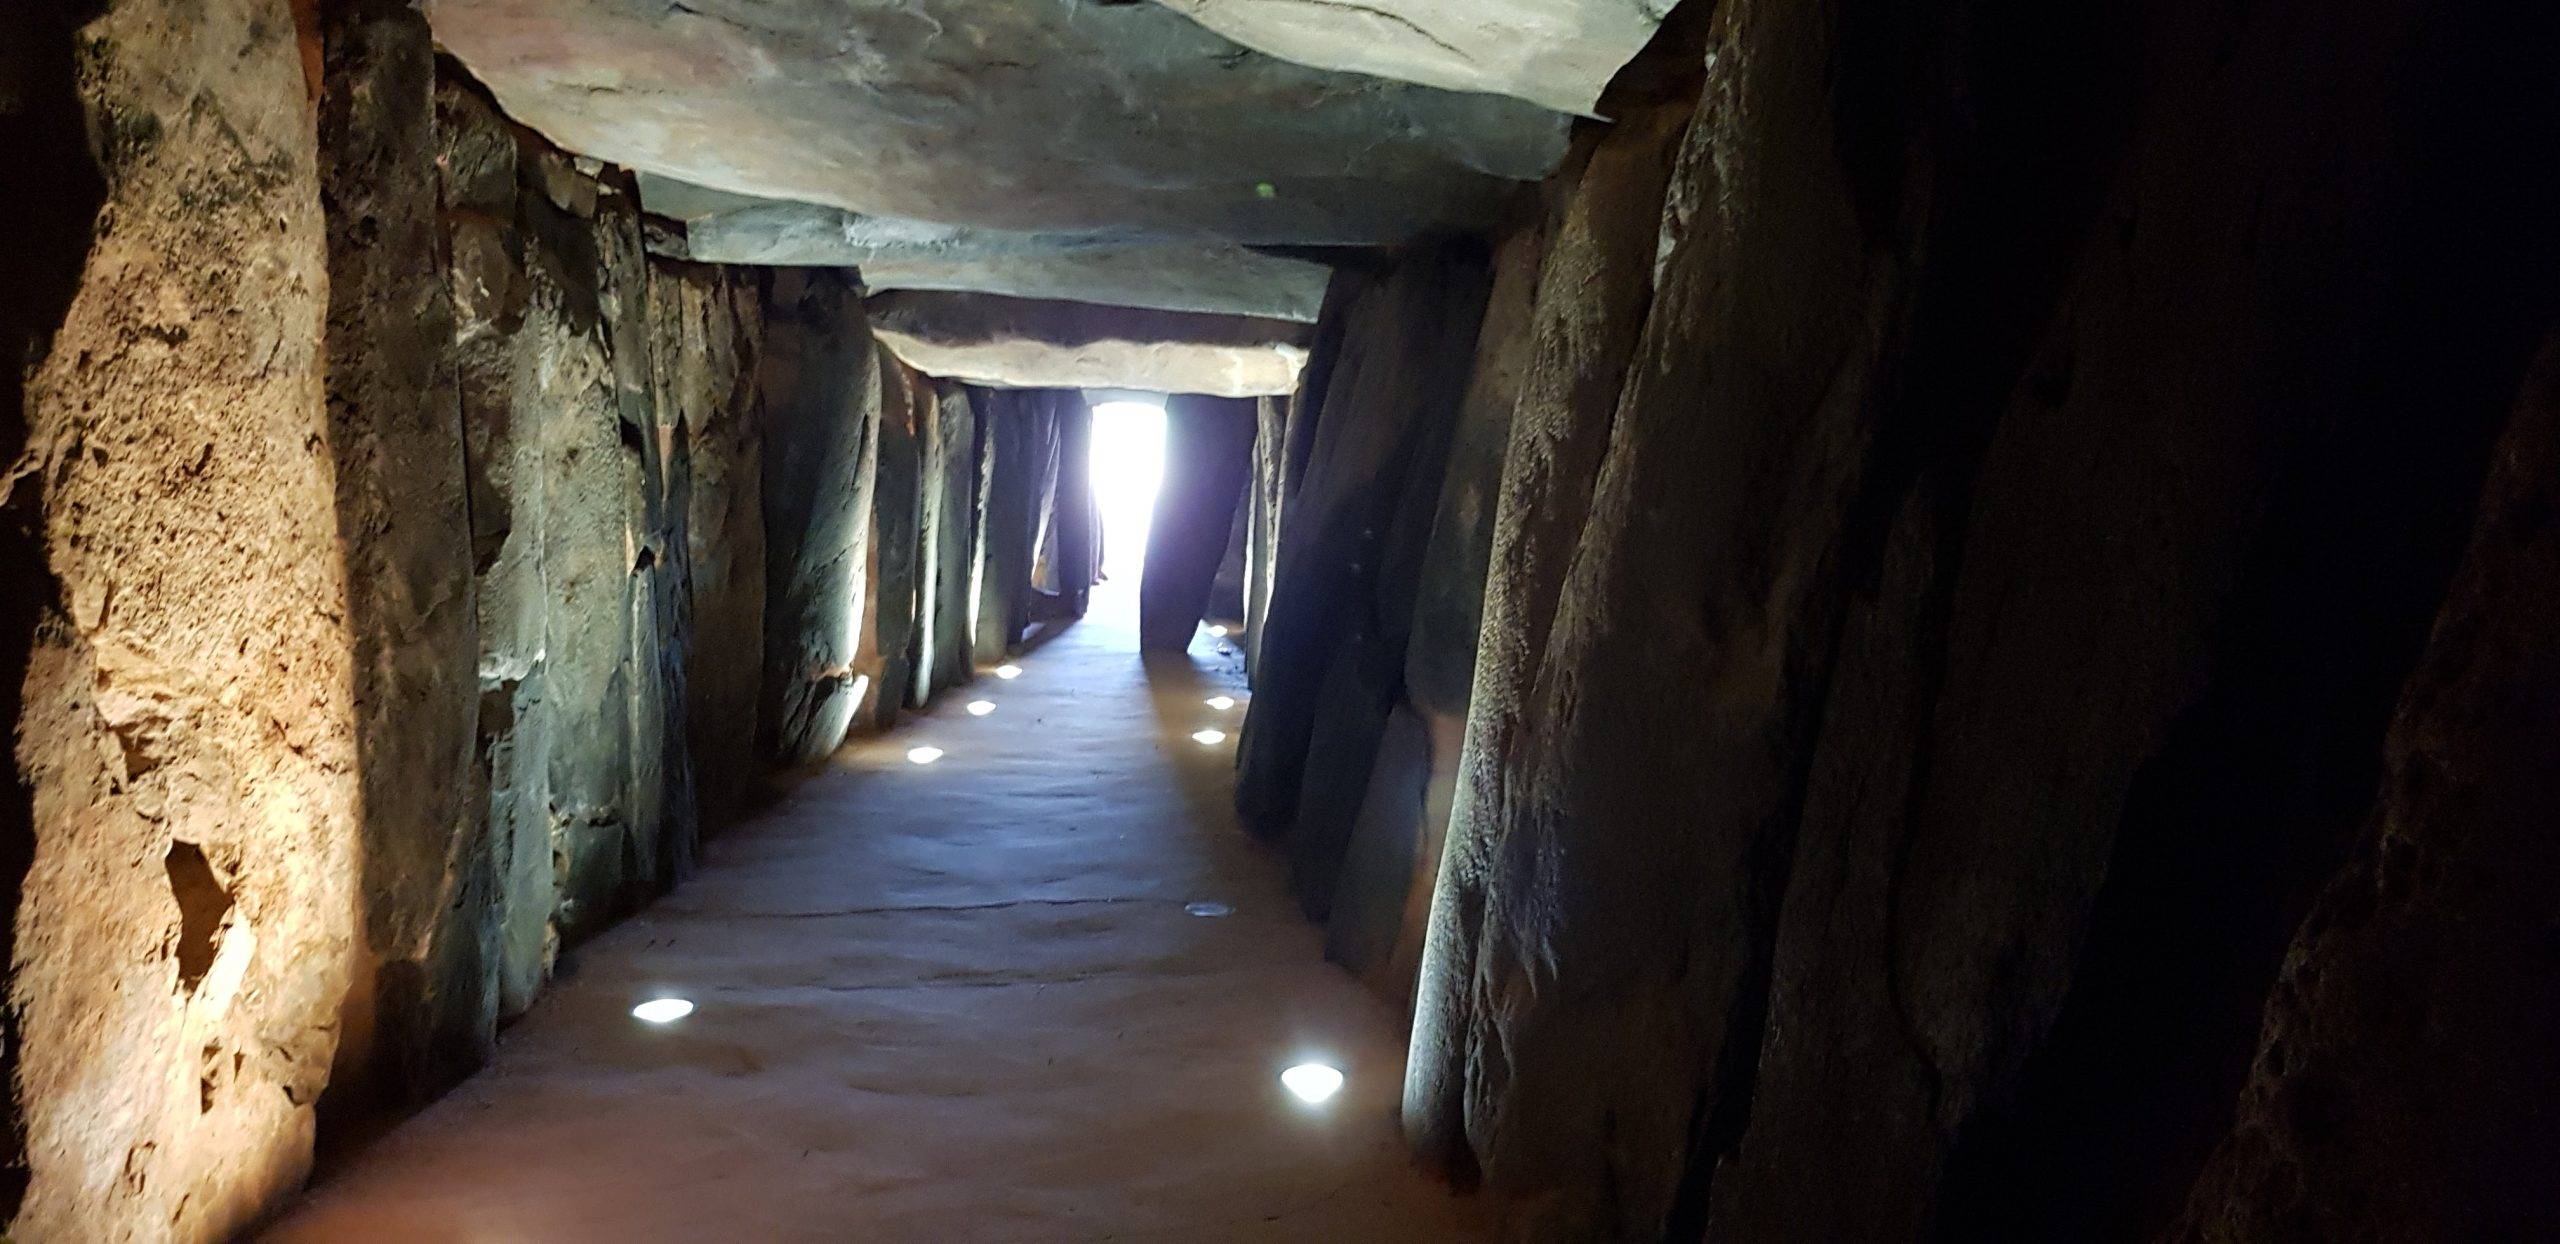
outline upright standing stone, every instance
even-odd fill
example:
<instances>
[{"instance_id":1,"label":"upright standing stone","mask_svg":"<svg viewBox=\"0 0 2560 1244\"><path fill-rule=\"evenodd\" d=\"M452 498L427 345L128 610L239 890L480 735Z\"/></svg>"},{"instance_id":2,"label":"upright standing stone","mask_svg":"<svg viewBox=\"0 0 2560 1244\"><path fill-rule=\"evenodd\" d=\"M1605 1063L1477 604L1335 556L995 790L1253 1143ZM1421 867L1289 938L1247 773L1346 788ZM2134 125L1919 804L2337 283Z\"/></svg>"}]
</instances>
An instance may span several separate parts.
<instances>
[{"instance_id":1,"label":"upright standing stone","mask_svg":"<svg viewBox=\"0 0 2560 1244\"><path fill-rule=\"evenodd\" d=\"M1257 421L1257 401L1182 395L1166 402L1165 473L1156 501L1140 588L1140 642L1144 649L1178 651L1188 647L1207 608L1214 581L1225 557L1251 472Z\"/></svg>"},{"instance_id":2,"label":"upright standing stone","mask_svg":"<svg viewBox=\"0 0 2560 1244\"><path fill-rule=\"evenodd\" d=\"M423 18L400 0L352 0L323 9L319 170L329 241L328 397L330 445L348 573L347 629L354 641L367 963L348 1002L336 1072L323 1105L324 1121L420 1101L476 1067L492 1043L498 1008L496 870L473 743L479 711L469 504L454 345L455 324L434 182L414 175L435 162L434 50Z\"/></svg>"},{"instance_id":3,"label":"upright standing stone","mask_svg":"<svg viewBox=\"0 0 2560 1244\"><path fill-rule=\"evenodd\" d=\"M874 629L879 665L869 724L874 729L888 729L908 700L915 670L925 568L923 556L925 490L923 437L931 396L925 380L882 347L879 362L882 391L878 461L872 529L875 562Z\"/></svg>"},{"instance_id":4,"label":"upright standing stone","mask_svg":"<svg viewBox=\"0 0 2560 1244\"><path fill-rule=\"evenodd\" d=\"M859 644L881 419L877 351L867 331L857 290L842 273L785 269L773 274L761 379L764 390L764 493L768 574L765 695L759 725L768 732L766 752L776 763L797 766L821 760L841 743L858 707L854 665Z\"/></svg>"}]
</instances>

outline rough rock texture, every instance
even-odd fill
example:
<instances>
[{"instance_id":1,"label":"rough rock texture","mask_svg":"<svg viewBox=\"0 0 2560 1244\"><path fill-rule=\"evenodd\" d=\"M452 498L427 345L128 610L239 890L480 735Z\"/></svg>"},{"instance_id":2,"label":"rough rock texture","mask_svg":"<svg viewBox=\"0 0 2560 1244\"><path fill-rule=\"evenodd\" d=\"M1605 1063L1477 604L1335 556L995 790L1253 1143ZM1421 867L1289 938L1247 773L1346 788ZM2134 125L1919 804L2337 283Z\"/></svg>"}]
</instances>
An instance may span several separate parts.
<instances>
[{"instance_id":1,"label":"rough rock texture","mask_svg":"<svg viewBox=\"0 0 2560 1244\"><path fill-rule=\"evenodd\" d=\"M1341 882L1328 923L1327 952L1334 961L1363 974L1380 993L1398 1003L1410 1003L1453 796L1466 715L1495 508L1513 411L1532 345L1530 322L1548 230L1539 211L1506 234L1493 256L1493 281L1478 334L1472 376L1456 413L1428 537L1410 571L1415 581L1401 697L1392 710L1344 850Z\"/></svg>"},{"instance_id":2,"label":"rough rock texture","mask_svg":"<svg viewBox=\"0 0 2560 1244\"><path fill-rule=\"evenodd\" d=\"M509 113L572 150L716 189L891 218L1022 231L1120 230L1147 236L1254 243L1351 244L1401 240L1432 224L1477 224L1510 180L1544 177L1562 153L1563 118L1527 104L1313 69L1258 55L1160 6L991 0L918 0L886 5L837 0L717 0L640 7L616 0L434 0L426 6L440 38L493 87Z\"/></svg>"},{"instance_id":3,"label":"rough rock texture","mask_svg":"<svg viewBox=\"0 0 2560 1244\"><path fill-rule=\"evenodd\" d=\"M765 688L759 720L769 758L784 765L805 765L824 757L842 742L862 698L853 666L861 643L881 416L878 350L869 336L858 290L843 274L822 270L780 270L771 277L759 380L764 396L764 503L768 573Z\"/></svg>"},{"instance_id":4,"label":"rough rock texture","mask_svg":"<svg viewBox=\"0 0 2560 1244\"><path fill-rule=\"evenodd\" d=\"M341 1023L340 1050L321 1112L324 1123L423 1100L477 1066L492 1043L499 1003L497 875L475 747L479 697L465 439L436 181L415 175L435 161L434 54L424 21L396 0L347 0L321 13L324 70L318 128L322 201L329 231L328 428L348 586L346 630L354 646L365 947Z\"/></svg>"},{"instance_id":5,"label":"rough rock texture","mask_svg":"<svg viewBox=\"0 0 2560 1244\"><path fill-rule=\"evenodd\" d=\"M924 618L921 597L926 575L924 442L932 400L929 382L883 350L878 364L882 395L871 535L873 547L872 632L880 665L866 723L872 729L889 729L907 703L917 667L916 645Z\"/></svg>"},{"instance_id":6,"label":"rough rock texture","mask_svg":"<svg viewBox=\"0 0 2560 1244\"><path fill-rule=\"evenodd\" d=\"M1156 0L1245 45L1298 63L1465 91L1509 95L1564 112L1589 113L1616 72L1643 47L1677 0L1368 0L1364 3L1273 5L1245 0Z\"/></svg>"},{"instance_id":7,"label":"rough rock texture","mask_svg":"<svg viewBox=\"0 0 2560 1244\"><path fill-rule=\"evenodd\" d=\"M1491 843L1484 830L1500 822L1507 802L1503 759L1522 741L1528 712L1540 697L1538 657L1544 649L1576 538L1585 520L1616 397L1650 302L1659 221L1673 154L1693 107L1686 99L1627 109L1575 169L1545 252L1530 325L1531 354L1516 397L1495 508L1458 776L1445 828L1419 980L1404 1113L1406 1131L1425 1156L1446 1162L1467 1152L1459 1104L1465 1045L1461 1030ZM1412 662L1435 664L1447 658L1418 647ZM1445 695L1449 685L1430 674L1426 694Z\"/></svg>"},{"instance_id":8,"label":"rough rock texture","mask_svg":"<svg viewBox=\"0 0 2560 1244\"><path fill-rule=\"evenodd\" d=\"M931 375L985 385L1025 388L1111 388L1243 397L1291 392L1298 384L1310 329L1288 321L1017 299L977 294L919 291L879 295L871 300L874 331L906 363Z\"/></svg>"},{"instance_id":9,"label":"rough rock texture","mask_svg":"<svg viewBox=\"0 0 2560 1244\"><path fill-rule=\"evenodd\" d=\"M935 385L927 395L921 453L924 488L922 581L919 586L914 671L907 693L909 705L921 707L937 692L966 682L973 676L971 610L974 582L973 557L979 520L979 472L975 412L966 390L956 385Z\"/></svg>"},{"instance_id":10,"label":"rough rock texture","mask_svg":"<svg viewBox=\"0 0 2560 1244\"><path fill-rule=\"evenodd\" d=\"M718 263L857 267L871 289L966 291L1166 310L1312 321L1320 308L1328 273L1320 263L1266 254L1225 242L1134 237L1113 229L1076 233L1031 233L862 216L829 207L727 196L697 205L706 193L667 188L667 179L643 179L644 200L652 210L684 218L683 253L690 258ZM660 207L661 202L709 208L700 215Z\"/></svg>"},{"instance_id":11,"label":"rough rock texture","mask_svg":"<svg viewBox=\"0 0 2560 1244\"><path fill-rule=\"evenodd\" d=\"M1339 357L1324 368L1325 396L1298 412L1315 423L1302 482L1286 504L1271 608L1264 619L1257 684L1239 753L1238 806L1253 832L1287 842L1295 885L1311 918L1325 918L1389 708L1401 694L1406 642L1448 447L1487 298L1487 256L1476 242L1448 242L1404 255L1383 279L1340 302Z\"/></svg>"},{"instance_id":12,"label":"rough rock texture","mask_svg":"<svg viewBox=\"0 0 2560 1244\"><path fill-rule=\"evenodd\" d=\"M11 329L12 456L0 484L31 542L10 554L7 640L15 781L8 786L16 905L8 991L12 1112L26 1142L8 1232L20 1239L218 1240L296 1187L309 1161L314 1118L363 946L359 718L322 346L329 288L309 80L283 0L121 0L111 5L14 7L0 17L0 59L30 90L5 105L13 138L10 204L29 206L30 233L11 235Z\"/></svg>"},{"instance_id":13,"label":"rough rock texture","mask_svg":"<svg viewBox=\"0 0 2560 1244\"><path fill-rule=\"evenodd\" d=\"M972 401L981 423L985 498L979 551L973 649L975 660L983 665L1001 664L1021 641L1030 620L1033 568L1040 528L1041 498L1050 465L1041 450L1056 392L1041 390L972 390Z\"/></svg>"},{"instance_id":14,"label":"rough rock texture","mask_svg":"<svg viewBox=\"0 0 2560 1244\"><path fill-rule=\"evenodd\" d=\"M283 0L121 1L0 16L0 138L32 177L8 182L0 438L0 681L16 779L0 790L0 859L9 883L5 1212L13 1239L228 1239L294 1191L320 1142L351 1141L473 1068L545 981L557 952L659 891L688 865L696 831L695 756L733 789L752 782L765 583L755 337L763 287L740 273L649 261L630 179L588 169L502 118L396 0L332 0L299 25ZM852 358L873 356L849 280L825 278L851 313Z\"/></svg>"},{"instance_id":15,"label":"rough rock texture","mask_svg":"<svg viewBox=\"0 0 2560 1244\"><path fill-rule=\"evenodd\" d=\"M1166 400L1165 475L1158 491L1140 586L1140 640L1142 648L1177 652L1189 646L1208 607L1214 581L1225 558L1250 472L1257 421L1256 401L1179 395Z\"/></svg>"},{"instance_id":16,"label":"rough rock texture","mask_svg":"<svg viewBox=\"0 0 2560 1244\"><path fill-rule=\"evenodd\" d=\"M1560 425L1523 402L1511 460L1562 426L1546 475L1504 492L1495 577L1521 576L1534 594L1488 603L1486 634L1516 637L1529 695L1496 694L1487 651L1417 1037L1408 1122L1474 1159L1519 1238L2126 1238L2168 1227L2230 1119L2286 942L2360 834L2391 705L2453 566L2490 442L2550 311L2551 175L2499 157L2548 142L2548 16L2390 0L2265 10L2238 27L2204 4L2093 14L1966 7L1900 17L1847 6L1730 0L1714 9L1705 83L1659 225L1643 213L1618 246L1660 272L1624 386L1595 383ZM2398 1220L2345 1192L2402 1175L2387 1163L2244 1195L2384 1238ZM1552 551L1556 571L1514 571L1512 549ZM2521 1125L2522 1111L2487 1105L2483 1131Z\"/></svg>"},{"instance_id":17,"label":"rough rock texture","mask_svg":"<svg viewBox=\"0 0 2560 1244\"><path fill-rule=\"evenodd\" d=\"M735 270L660 261L652 266L651 295L661 416L690 469L683 484L691 630L699 638L688 648L685 671L689 739L702 827L714 829L751 805L763 770L754 745L763 656L766 577L761 475L761 399L755 383L761 333L761 283Z\"/></svg>"}]
</instances>

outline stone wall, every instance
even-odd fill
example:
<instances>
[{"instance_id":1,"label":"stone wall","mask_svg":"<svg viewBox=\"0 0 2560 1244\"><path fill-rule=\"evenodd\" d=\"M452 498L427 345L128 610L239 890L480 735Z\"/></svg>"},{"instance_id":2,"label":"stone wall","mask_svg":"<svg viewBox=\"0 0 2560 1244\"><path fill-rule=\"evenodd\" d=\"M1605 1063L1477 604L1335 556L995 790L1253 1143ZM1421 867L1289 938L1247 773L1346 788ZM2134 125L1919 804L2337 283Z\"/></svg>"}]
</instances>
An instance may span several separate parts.
<instances>
[{"instance_id":1,"label":"stone wall","mask_svg":"<svg viewBox=\"0 0 2560 1244\"><path fill-rule=\"evenodd\" d=\"M844 273L762 273L649 259L629 178L567 156L507 119L432 46L424 21L400 0L104 0L0 16L0 137L29 176L0 187L16 227L0 252L9 363L0 379L0 705L10 726L14 780L0 789L0 860L8 885L4 1211L14 1238L189 1240L232 1237L298 1188L318 1151L359 1138L479 1065L504 1019L529 1007L563 951L677 881L703 829L754 805L774 766L831 751L853 707L830 676L850 643L846 568L867 564L879 376L857 286ZM947 504L977 509L975 432L958 420Z\"/></svg>"},{"instance_id":2,"label":"stone wall","mask_svg":"<svg viewBox=\"0 0 2560 1244\"><path fill-rule=\"evenodd\" d=\"M2229 1239L2508 1234L2554 1208L2539 1180L2560 1139L2511 1103L2550 1096L2522 1051L2560 1028L2526 981L2550 965L2517 916L2552 864L2510 825L2555 772L2530 644L2538 607L2502 594L2538 553L2527 472L2551 468L2525 363L2552 316L2552 176L2508 177L2495 153L2542 143L2556 115L2533 85L2553 32L2490 7L2369 2L2343 12L2288 10L2222 35L2197 6L2157 5L2104 18L1965 7L1925 16L1746 2L1682 11L1551 186L1547 224L1507 236L1469 380L1412 324L1474 321L1469 291L1382 311L1427 254L1337 281L1298 400L1269 412L1257 461L1255 687L1238 794L1250 825L1283 841L1331 952L1394 995L1413 972L1416 867L1434 863L1404 1120L1424 1156L1487 1184L1515 1238L2115 1238L2178 1229ZM1359 396L1383 354L1403 418L1377 421ZM1433 446L1432 395L1460 403L1452 449ZM1438 505L1410 503L1416 461L1433 474Z\"/></svg>"},{"instance_id":3,"label":"stone wall","mask_svg":"<svg viewBox=\"0 0 2560 1244\"><path fill-rule=\"evenodd\" d=\"M9 566L12 625L13 805L25 808L8 1003L13 1029L11 1111L22 1138L10 1233L28 1239L215 1239L232 1233L300 1182L310 1157L313 1103L328 1082L340 1015L366 955L360 726L325 355L330 279L309 77L283 0L124 0L104 6L20 6L0 21L0 43L43 96L12 102L39 143L11 155L67 177L12 188L49 227L22 241L46 305L13 312L24 371L7 485L12 519L31 539Z\"/></svg>"},{"instance_id":4,"label":"stone wall","mask_svg":"<svg viewBox=\"0 0 2560 1244\"><path fill-rule=\"evenodd\" d=\"M1450 445L1491 283L1486 248L1470 239L1419 248L1377 278L1347 274L1317 333L1320 365L1310 365L1310 385L1290 415L1289 437L1307 431L1306 452L1281 507L1270 600L1256 639L1256 689L1239 746L1238 807L1250 829L1287 847L1294 886L1310 919L1327 920L1389 712L1401 697L1406 651Z\"/></svg>"},{"instance_id":5,"label":"stone wall","mask_svg":"<svg viewBox=\"0 0 2560 1244\"><path fill-rule=\"evenodd\" d=\"M2522 1051L2560 1036L2535 980L2552 965L2522 914L2553 866L2516 819L2553 794L2538 603L2508 593L2540 553L2533 487L2553 469L2527 364L2553 319L2554 175L2500 155L2549 143L2550 21L2486 3L2280 8L2234 27L2201 4L2088 13L1971 5L1926 12L1729 0L1681 12L1560 179L1519 361L1498 292L1473 381L1430 374L1426 342L1391 349L1412 393L1492 394L1518 365L1478 626L1466 629L1468 421L1432 506L1398 512L1416 419L1371 427L1354 401L1381 335L1361 318L1407 271L1343 280L1255 495L1281 519L1239 794L1250 824L1285 841L1339 955L1398 968L1383 915L1408 886L1402 824L1429 832L1439 713L1466 719L1421 971L1404 1121L1424 1155L1485 1184L1513 1238L2125 1238L2175 1230L2232 1239L2499 1235L2551 1214L2547 1076ZM1342 656L1385 634L1400 543L1439 529L1422 553L1425 608L1392 680ZM1345 850L1324 791L1369 790Z\"/></svg>"}]
</instances>

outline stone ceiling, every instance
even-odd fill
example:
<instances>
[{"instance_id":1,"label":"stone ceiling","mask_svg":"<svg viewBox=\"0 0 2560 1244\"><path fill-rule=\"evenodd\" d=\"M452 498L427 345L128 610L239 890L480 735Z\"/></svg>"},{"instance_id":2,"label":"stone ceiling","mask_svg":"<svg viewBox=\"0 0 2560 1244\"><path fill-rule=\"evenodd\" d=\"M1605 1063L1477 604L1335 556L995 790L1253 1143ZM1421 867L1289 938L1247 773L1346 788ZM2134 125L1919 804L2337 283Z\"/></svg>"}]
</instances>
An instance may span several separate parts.
<instances>
[{"instance_id":1,"label":"stone ceiling","mask_svg":"<svg viewBox=\"0 0 2560 1244\"><path fill-rule=\"evenodd\" d=\"M1516 184L1544 177L1561 157L1571 112L1587 110L1610 75L1642 46L1671 0L565 0L424 0L438 39L486 83L509 113L569 149L641 170L650 210L689 222L686 253L711 262L856 265L873 287L964 291L1297 320L1313 317L1327 275L1323 266L1251 248L1391 245L1431 229L1483 227Z\"/></svg>"}]
</instances>

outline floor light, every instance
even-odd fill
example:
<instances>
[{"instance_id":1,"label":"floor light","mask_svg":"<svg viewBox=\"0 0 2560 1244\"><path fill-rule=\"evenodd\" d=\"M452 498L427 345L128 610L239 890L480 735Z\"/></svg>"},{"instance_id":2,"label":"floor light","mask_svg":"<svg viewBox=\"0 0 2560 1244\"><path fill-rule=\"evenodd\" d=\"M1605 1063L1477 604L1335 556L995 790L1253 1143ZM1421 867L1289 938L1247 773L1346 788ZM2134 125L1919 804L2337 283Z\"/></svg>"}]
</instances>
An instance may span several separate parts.
<instances>
[{"instance_id":1,"label":"floor light","mask_svg":"<svg viewBox=\"0 0 2560 1244\"><path fill-rule=\"evenodd\" d=\"M1023 671L1018 665L1008 664L998 667L994 672L997 677L1004 680L1012 680L1018 678Z\"/></svg>"},{"instance_id":2,"label":"floor light","mask_svg":"<svg viewBox=\"0 0 2560 1244\"><path fill-rule=\"evenodd\" d=\"M1214 746L1225 741L1227 735L1222 731L1211 729L1205 729L1194 733L1190 736L1194 741L1203 746Z\"/></svg>"},{"instance_id":3,"label":"floor light","mask_svg":"<svg viewBox=\"0 0 2560 1244\"><path fill-rule=\"evenodd\" d=\"M921 766L933 764L946 754L942 749L930 746L919 746L909 750L906 754L906 759L912 764Z\"/></svg>"},{"instance_id":4,"label":"floor light","mask_svg":"<svg viewBox=\"0 0 2560 1244\"><path fill-rule=\"evenodd\" d=\"M1304 1102L1318 1104L1328 1100L1337 1094L1345 1084L1344 1074L1336 1068L1320 1063L1303 1063L1286 1069L1280 1076L1283 1086Z\"/></svg>"},{"instance_id":5,"label":"floor light","mask_svg":"<svg viewBox=\"0 0 2560 1244\"><path fill-rule=\"evenodd\" d=\"M634 1007L631 1012L634 1017L648 1023L660 1025L668 1024L690 1015L695 1009L695 1003L681 998L663 997L644 1002Z\"/></svg>"},{"instance_id":6,"label":"floor light","mask_svg":"<svg viewBox=\"0 0 2560 1244\"><path fill-rule=\"evenodd\" d=\"M970 716L982 717L990 714L995 711L996 705L991 701L981 699L971 702L966 706L966 710Z\"/></svg>"},{"instance_id":7,"label":"floor light","mask_svg":"<svg viewBox=\"0 0 2560 1244\"><path fill-rule=\"evenodd\" d=\"M1223 711L1233 709L1237 702L1233 697L1222 695L1209 698L1204 703L1213 709Z\"/></svg>"}]
</instances>

